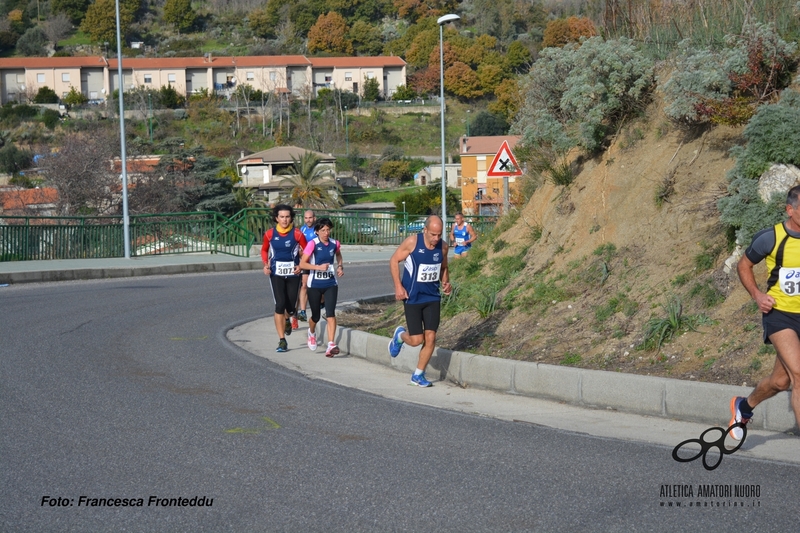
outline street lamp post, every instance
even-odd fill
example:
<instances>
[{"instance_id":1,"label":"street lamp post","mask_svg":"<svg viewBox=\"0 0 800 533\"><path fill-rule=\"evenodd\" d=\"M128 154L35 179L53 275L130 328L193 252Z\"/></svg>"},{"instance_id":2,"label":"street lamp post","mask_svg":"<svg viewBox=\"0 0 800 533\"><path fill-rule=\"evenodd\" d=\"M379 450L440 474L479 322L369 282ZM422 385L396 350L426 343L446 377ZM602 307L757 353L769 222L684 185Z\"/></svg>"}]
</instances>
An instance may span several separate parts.
<instances>
[{"instance_id":1,"label":"street lamp post","mask_svg":"<svg viewBox=\"0 0 800 533\"><path fill-rule=\"evenodd\" d=\"M407 224L406 207L406 202L404 201L402 201L403 211L403 227L406 228L407 228L408 222Z\"/></svg>"},{"instance_id":2,"label":"street lamp post","mask_svg":"<svg viewBox=\"0 0 800 533\"><path fill-rule=\"evenodd\" d=\"M451 14L441 16L437 21L439 28L440 72L440 108L441 130L441 163L442 169L441 184L442 204L443 238L447 234L446 227L446 178L445 155L445 122L444 115L445 111L444 88L444 80L443 73L444 69L443 56L443 25L460 19L459 15Z\"/></svg>"},{"instance_id":3,"label":"street lamp post","mask_svg":"<svg viewBox=\"0 0 800 533\"><path fill-rule=\"evenodd\" d=\"M122 51L120 25L120 0L115 0L116 34L118 78L119 111L120 117L121 169L123 221L124 256L126 260L131 258L130 241L130 227L128 197L127 158L125 132L124 107L124 100L123 96L124 88L124 83L122 63Z\"/></svg>"},{"instance_id":4,"label":"street lamp post","mask_svg":"<svg viewBox=\"0 0 800 533\"><path fill-rule=\"evenodd\" d=\"M347 110L347 106L344 106L345 114L345 119L346 139L346 155L350 156L349 155L349 142L348 123Z\"/></svg>"}]
</instances>

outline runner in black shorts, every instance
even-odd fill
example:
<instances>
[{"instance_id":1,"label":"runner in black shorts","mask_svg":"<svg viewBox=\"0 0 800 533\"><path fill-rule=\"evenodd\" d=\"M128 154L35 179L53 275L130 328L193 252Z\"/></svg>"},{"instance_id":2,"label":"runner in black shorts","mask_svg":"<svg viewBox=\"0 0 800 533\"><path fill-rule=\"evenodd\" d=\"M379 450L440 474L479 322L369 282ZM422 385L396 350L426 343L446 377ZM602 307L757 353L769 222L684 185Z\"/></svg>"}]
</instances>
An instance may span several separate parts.
<instances>
[{"instance_id":1,"label":"runner in black shorts","mask_svg":"<svg viewBox=\"0 0 800 533\"><path fill-rule=\"evenodd\" d=\"M278 352L286 352L289 348L284 335L290 335L292 331L292 320L296 306L300 284L300 269L299 264L301 251L306 245L306 239L301 231L293 226L294 212L290 206L281 204L273 207L273 219L275 226L267 230L264 235L261 252L265 275L269 276L275 305L274 316L275 327L279 337Z\"/></svg>"},{"instance_id":2,"label":"runner in black shorts","mask_svg":"<svg viewBox=\"0 0 800 533\"><path fill-rule=\"evenodd\" d=\"M796 186L788 191L786 207L787 220L757 233L738 264L737 270L742 284L757 304L763 316L764 342L775 347L777 355L772 374L760 381L748 397L733 397L730 403L731 415L730 427L736 423L749 423L753 414L753 408L765 400L791 388L791 405L800 428L800 186ZM764 259L769 275L766 292L761 291L756 282L753 267ZM742 440L743 430L737 427L730 431L731 438Z\"/></svg>"},{"instance_id":3,"label":"runner in black shorts","mask_svg":"<svg viewBox=\"0 0 800 533\"><path fill-rule=\"evenodd\" d=\"M448 245L442 240L443 226L442 220L438 216L432 215L427 218L422 232L408 237L402 242L390 259L390 270L395 288L395 299L403 301L408 331L402 326L397 327L388 346L389 353L393 358L398 355L404 343L413 346L421 346L417 366L411 378L411 384L429 388L433 384L427 380L424 373L433 353L440 319L440 291L448 295L451 291L447 262ZM404 267L401 280L399 265L402 261Z\"/></svg>"}]
</instances>

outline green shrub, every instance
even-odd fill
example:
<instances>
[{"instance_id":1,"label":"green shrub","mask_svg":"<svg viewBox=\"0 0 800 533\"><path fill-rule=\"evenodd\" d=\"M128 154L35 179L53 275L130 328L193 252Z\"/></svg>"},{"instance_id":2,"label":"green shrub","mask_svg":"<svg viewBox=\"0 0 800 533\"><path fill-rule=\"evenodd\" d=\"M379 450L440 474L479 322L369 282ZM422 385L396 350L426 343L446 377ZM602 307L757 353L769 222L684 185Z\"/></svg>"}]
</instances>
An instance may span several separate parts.
<instances>
[{"instance_id":1,"label":"green shrub","mask_svg":"<svg viewBox=\"0 0 800 533\"><path fill-rule=\"evenodd\" d=\"M744 27L740 35L726 35L724 49L717 51L693 48L688 38L680 43L675 70L663 84L666 105L665 112L672 120L690 125L707 122L737 125L745 123L752 115L758 104L771 100L777 92L790 84L797 61L795 54L796 43L788 43L782 39L772 25L754 23Z\"/></svg>"},{"instance_id":2,"label":"green shrub","mask_svg":"<svg viewBox=\"0 0 800 533\"><path fill-rule=\"evenodd\" d=\"M644 57L633 41L625 38L607 41L600 37L593 37L580 44L572 43L560 48L546 48L540 52L540 56L522 83L525 102L518 114L514 131L523 135L525 145L551 147L555 153L562 156L574 147L579 146L591 152L599 148L608 131L626 117L639 112L645 104L654 81L652 61Z\"/></svg>"},{"instance_id":3,"label":"green shrub","mask_svg":"<svg viewBox=\"0 0 800 533\"><path fill-rule=\"evenodd\" d=\"M69 93L65 96L63 100L66 105L70 106L74 106L86 104L89 98L79 91L74 87L71 87Z\"/></svg>"},{"instance_id":4,"label":"green shrub","mask_svg":"<svg viewBox=\"0 0 800 533\"><path fill-rule=\"evenodd\" d=\"M18 149L12 142L0 148L0 171L10 174L13 174L30 167L32 163L32 155L29 151Z\"/></svg>"},{"instance_id":5,"label":"green shrub","mask_svg":"<svg viewBox=\"0 0 800 533\"><path fill-rule=\"evenodd\" d=\"M59 99L55 91L46 86L41 86L34 97L33 102L39 104L58 103Z\"/></svg>"},{"instance_id":6,"label":"green shrub","mask_svg":"<svg viewBox=\"0 0 800 533\"><path fill-rule=\"evenodd\" d=\"M53 130L60 120L60 113L52 109L45 109L42 113L42 120L45 125L48 129Z\"/></svg>"},{"instance_id":7,"label":"green shrub","mask_svg":"<svg viewBox=\"0 0 800 533\"><path fill-rule=\"evenodd\" d=\"M755 232L783 220L785 216L785 193L777 193L765 204L758 192L758 178L773 164L785 164L800 165L800 152L797 148L800 144L800 94L792 90L785 90L777 103L761 106L745 128L743 134L747 144L730 150L737 162L728 174L728 196L721 198L718 202L722 222L733 229L736 240L747 245Z\"/></svg>"}]
</instances>

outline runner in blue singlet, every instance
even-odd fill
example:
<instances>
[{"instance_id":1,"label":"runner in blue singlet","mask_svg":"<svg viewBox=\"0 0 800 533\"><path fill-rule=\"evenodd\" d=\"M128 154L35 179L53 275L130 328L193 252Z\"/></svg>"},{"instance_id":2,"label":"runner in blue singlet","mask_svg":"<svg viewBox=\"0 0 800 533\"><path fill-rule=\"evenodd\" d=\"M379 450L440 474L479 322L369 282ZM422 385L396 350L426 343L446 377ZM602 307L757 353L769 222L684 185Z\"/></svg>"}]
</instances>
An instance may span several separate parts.
<instances>
[{"instance_id":1,"label":"runner in blue singlet","mask_svg":"<svg viewBox=\"0 0 800 533\"><path fill-rule=\"evenodd\" d=\"M302 281L299 294L299 297L297 318L302 321L307 321L306 309L307 305L307 284L309 271L303 269L302 274ZM304 223L301 229L308 243L317 237L315 230L316 218L315 214L313 210L306 210L304 214Z\"/></svg>"},{"instance_id":2,"label":"runner in blue singlet","mask_svg":"<svg viewBox=\"0 0 800 533\"><path fill-rule=\"evenodd\" d=\"M451 239L450 243L454 246L454 253L456 258L462 257L466 256L473 243L477 238L477 234L471 225L464 220L463 214L459 212L455 216L455 223L451 231Z\"/></svg>"},{"instance_id":3,"label":"runner in blue singlet","mask_svg":"<svg viewBox=\"0 0 800 533\"><path fill-rule=\"evenodd\" d=\"M421 345L416 369L411 378L411 384L429 388L433 384L427 380L424 373L433 353L440 317L440 291L447 295L451 292L447 260L448 245L442 240L443 226L441 218L432 214L426 219L422 233L407 237L396 250L390 260L390 269L395 288L395 299L404 301L404 309L408 330L401 325L396 328L388 347L391 357L397 357L404 343L414 347ZM401 277L399 265L402 261L404 269Z\"/></svg>"},{"instance_id":4,"label":"runner in blue singlet","mask_svg":"<svg viewBox=\"0 0 800 533\"><path fill-rule=\"evenodd\" d=\"M343 262L340 244L337 240L330 238L330 233L334 224L329 218L323 217L315 225L316 237L307 244L300 261L300 266L308 271L307 284L308 301L311 309L311 315L308 320L309 325L307 345L311 351L316 351L317 346L316 333L316 326L321 317L321 310L323 298L326 312L328 344L325 357L333 357L340 352L336 342L336 332L337 324L335 311L338 294L338 287L337 278L343 275ZM334 269L334 262L338 265Z\"/></svg>"}]
</instances>

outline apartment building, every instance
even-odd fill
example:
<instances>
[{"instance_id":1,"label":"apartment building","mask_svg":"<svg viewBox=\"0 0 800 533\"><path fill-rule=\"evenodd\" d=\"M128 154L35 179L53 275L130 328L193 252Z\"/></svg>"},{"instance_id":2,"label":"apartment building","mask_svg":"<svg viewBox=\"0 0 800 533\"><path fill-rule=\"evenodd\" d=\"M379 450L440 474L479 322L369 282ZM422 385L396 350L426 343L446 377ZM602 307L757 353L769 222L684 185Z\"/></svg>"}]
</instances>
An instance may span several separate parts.
<instances>
[{"instance_id":1,"label":"apartment building","mask_svg":"<svg viewBox=\"0 0 800 533\"><path fill-rule=\"evenodd\" d=\"M309 58L300 55L215 57L210 53L200 57L178 58L122 58L122 81L119 80L119 60L96 56L85 57L19 58L0 58L0 105L12 101L29 102L42 86L47 86L63 97L73 88L85 95L90 101L103 101L121 85L125 91L140 87L157 89L169 85L181 94L188 96L205 91L227 95L242 83L262 91L290 93L299 98L315 96L320 88L336 88L361 94L363 90L363 80L374 78L378 80L381 93L389 99L398 86L406 84L406 62L397 56Z\"/></svg>"}]
</instances>

